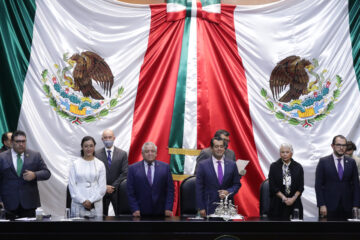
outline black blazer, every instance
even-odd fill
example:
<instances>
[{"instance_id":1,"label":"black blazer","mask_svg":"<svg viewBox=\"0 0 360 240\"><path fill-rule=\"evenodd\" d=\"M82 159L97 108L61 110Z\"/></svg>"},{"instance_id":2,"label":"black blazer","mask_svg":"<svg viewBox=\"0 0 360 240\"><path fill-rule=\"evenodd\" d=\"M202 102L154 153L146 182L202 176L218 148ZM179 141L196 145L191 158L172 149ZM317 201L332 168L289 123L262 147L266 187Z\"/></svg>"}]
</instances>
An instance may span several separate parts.
<instances>
[{"instance_id":1,"label":"black blazer","mask_svg":"<svg viewBox=\"0 0 360 240\"><path fill-rule=\"evenodd\" d=\"M342 180L339 179L333 156L334 155L330 155L320 159L316 169L315 188L317 200L317 206L319 207L325 205L329 211L335 211L340 203L341 201L344 211L351 211L353 206L359 207L360 203L360 196L358 172L355 160L349 157L345 156L344 159L344 171Z\"/></svg>"},{"instance_id":2,"label":"black blazer","mask_svg":"<svg viewBox=\"0 0 360 240\"><path fill-rule=\"evenodd\" d=\"M105 151L105 148L101 148L95 152L95 157L102 161L104 163L106 170L107 185L109 185L114 186L116 190L122 180L127 178L128 168L128 162L127 153L124 151L116 147L114 147L114 151L112 154L112 161L111 166L110 168L108 162L107 158L107 155Z\"/></svg>"},{"instance_id":3,"label":"black blazer","mask_svg":"<svg viewBox=\"0 0 360 240\"><path fill-rule=\"evenodd\" d=\"M270 209L269 214L273 216L279 215L281 210L285 205L280 198L276 196L276 193L280 191L287 197L293 197L298 190L301 194L304 191L304 172L302 166L297 162L292 159L289 168L291 176L291 181L290 194L288 195L285 194L285 185L283 185L283 174L282 170L283 162L280 158L277 161L272 163L270 167L269 176L270 203ZM299 208L300 212L300 215L302 215L302 208L301 195L296 199L296 200L292 206L294 208Z\"/></svg>"},{"instance_id":4,"label":"black blazer","mask_svg":"<svg viewBox=\"0 0 360 240\"><path fill-rule=\"evenodd\" d=\"M51 174L41 156L39 152L35 152L27 149L24 153L24 162L20 178L16 173L12 160L12 155L10 149L0 154L0 201L4 202L5 209L10 211L14 210L18 208L19 204L25 209L34 209L40 206L40 199L37 182L39 181L46 180L50 178ZM29 170L35 172L36 176L35 180L29 181L25 181L22 176L25 170Z\"/></svg>"}]
</instances>

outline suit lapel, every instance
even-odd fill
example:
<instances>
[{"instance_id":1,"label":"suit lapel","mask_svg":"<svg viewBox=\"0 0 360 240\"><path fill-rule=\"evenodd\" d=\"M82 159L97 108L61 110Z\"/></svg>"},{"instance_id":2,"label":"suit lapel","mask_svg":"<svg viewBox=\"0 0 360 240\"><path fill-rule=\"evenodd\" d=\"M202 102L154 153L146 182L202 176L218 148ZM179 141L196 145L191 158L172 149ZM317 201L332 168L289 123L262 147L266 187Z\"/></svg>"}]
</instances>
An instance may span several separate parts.
<instances>
[{"instance_id":1,"label":"suit lapel","mask_svg":"<svg viewBox=\"0 0 360 240\"><path fill-rule=\"evenodd\" d=\"M348 159L344 157L344 168L343 177L342 179L346 178L345 177L345 175L349 175L347 174L351 173L350 163L349 163Z\"/></svg>"},{"instance_id":2,"label":"suit lapel","mask_svg":"<svg viewBox=\"0 0 360 240\"><path fill-rule=\"evenodd\" d=\"M331 164L330 164L333 174L336 174L334 175L338 177L336 178L340 181L338 174L337 168L335 164L335 161L333 155L330 155Z\"/></svg>"},{"instance_id":3,"label":"suit lapel","mask_svg":"<svg viewBox=\"0 0 360 240\"><path fill-rule=\"evenodd\" d=\"M150 183L148 182L146 170L144 164L145 166L145 160L142 160L140 168L141 168L141 173L142 177L148 186L151 187ZM155 181L155 173L154 175L154 179ZM152 182L154 183L154 181Z\"/></svg>"},{"instance_id":4,"label":"suit lapel","mask_svg":"<svg viewBox=\"0 0 360 240\"><path fill-rule=\"evenodd\" d=\"M211 156L209 163L209 167L211 174L211 175L215 176L210 178L213 179L215 179L215 183L216 182L218 186L220 186L216 172L214 166L213 161Z\"/></svg>"},{"instance_id":5,"label":"suit lapel","mask_svg":"<svg viewBox=\"0 0 360 240\"><path fill-rule=\"evenodd\" d=\"M15 175L17 175L17 173L15 169L15 167L13 163L12 156L12 152L11 149L8 153L8 159L7 157L8 163L11 167L12 170Z\"/></svg>"},{"instance_id":6,"label":"suit lapel","mask_svg":"<svg viewBox=\"0 0 360 240\"><path fill-rule=\"evenodd\" d=\"M223 169L224 173L222 183L221 185L223 185L226 181L230 174L229 163L225 158L224 161L224 171Z\"/></svg>"},{"instance_id":7,"label":"suit lapel","mask_svg":"<svg viewBox=\"0 0 360 240\"><path fill-rule=\"evenodd\" d=\"M154 163L154 175L152 187L153 186L156 184L157 184L158 180L158 177L161 175L159 174L161 170L160 167L160 166L156 160ZM155 174L156 173L158 174Z\"/></svg>"},{"instance_id":8,"label":"suit lapel","mask_svg":"<svg viewBox=\"0 0 360 240\"><path fill-rule=\"evenodd\" d=\"M26 150L24 153L24 160L22 169L21 174L22 175L26 169L28 169L27 165L28 167L30 164L31 159L29 158L29 154Z\"/></svg>"}]
</instances>

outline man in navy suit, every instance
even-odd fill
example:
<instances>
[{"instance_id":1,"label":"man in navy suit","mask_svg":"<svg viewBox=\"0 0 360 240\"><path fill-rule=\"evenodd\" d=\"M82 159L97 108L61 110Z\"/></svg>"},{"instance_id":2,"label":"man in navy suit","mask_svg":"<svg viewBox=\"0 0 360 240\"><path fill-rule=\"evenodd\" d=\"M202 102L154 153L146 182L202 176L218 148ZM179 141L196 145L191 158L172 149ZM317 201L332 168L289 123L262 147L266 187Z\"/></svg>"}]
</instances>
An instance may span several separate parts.
<instances>
[{"instance_id":1,"label":"man in navy suit","mask_svg":"<svg viewBox=\"0 0 360 240\"><path fill-rule=\"evenodd\" d=\"M333 154L320 159L316 169L315 187L317 200L317 205L320 209L320 217L337 218L350 218L352 214L352 208L358 208L360 203L360 198L358 172L355 160L344 155L347 147L347 142L345 136L339 135L334 137L332 142Z\"/></svg>"},{"instance_id":2,"label":"man in navy suit","mask_svg":"<svg viewBox=\"0 0 360 240\"><path fill-rule=\"evenodd\" d=\"M197 206L200 211L200 215L204 217L208 214L214 213L216 205L212 203L218 202L229 194L232 196L237 193L241 185L240 182L240 176L238 172L237 167L234 161L224 157L225 147L225 143L223 139L219 137L214 137L211 141L212 156L205 160L199 162L196 174L196 196Z\"/></svg>"},{"instance_id":3,"label":"man in navy suit","mask_svg":"<svg viewBox=\"0 0 360 240\"><path fill-rule=\"evenodd\" d=\"M12 144L13 148L6 151L0 154L0 203L6 209L8 218L23 217L35 217L35 209L40 206L40 199L37 185L37 181L40 181L49 179L51 174L39 153L26 149L26 134L22 131L15 131L12 136Z\"/></svg>"},{"instance_id":4,"label":"man in navy suit","mask_svg":"<svg viewBox=\"0 0 360 240\"><path fill-rule=\"evenodd\" d=\"M131 165L128 170L127 187L128 199L132 215L136 217L143 216L172 216L173 203L174 197L174 188L172 176L170 170L169 165L160 161L156 160L157 152L157 148L155 144L151 142L146 142L142 148L143 161L141 161Z\"/></svg>"}]
</instances>

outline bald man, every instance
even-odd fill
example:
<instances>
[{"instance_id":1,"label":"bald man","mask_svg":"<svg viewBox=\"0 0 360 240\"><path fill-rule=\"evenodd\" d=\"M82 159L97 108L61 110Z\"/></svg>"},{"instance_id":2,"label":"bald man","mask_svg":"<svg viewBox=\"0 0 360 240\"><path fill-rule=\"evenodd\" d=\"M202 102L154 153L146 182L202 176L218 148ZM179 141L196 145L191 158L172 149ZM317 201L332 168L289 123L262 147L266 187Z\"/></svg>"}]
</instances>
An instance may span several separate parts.
<instances>
[{"instance_id":1,"label":"bald man","mask_svg":"<svg viewBox=\"0 0 360 240\"><path fill-rule=\"evenodd\" d=\"M114 209L115 215L118 215L118 203L117 194L116 190L122 180L127 178L128 166L128 161L126 152L114 146L115 136L113 131L109 129L105 129L102 134L102 140L105 147L100 149L95 152L95 156L102 161L103 161L106 169L107 187L106 193L103 199L103 211L104 215L108 215L109 206L111 202Z\"/></svg>"}]
</instances>

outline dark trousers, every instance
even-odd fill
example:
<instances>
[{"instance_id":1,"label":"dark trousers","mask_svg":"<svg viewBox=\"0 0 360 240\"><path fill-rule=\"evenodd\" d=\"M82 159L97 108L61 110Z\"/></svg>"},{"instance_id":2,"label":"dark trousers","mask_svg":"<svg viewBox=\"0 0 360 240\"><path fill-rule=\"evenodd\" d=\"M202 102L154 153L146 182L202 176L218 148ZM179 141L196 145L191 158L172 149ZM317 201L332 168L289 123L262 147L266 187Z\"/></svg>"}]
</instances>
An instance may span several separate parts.
<instances>
[{"instance_id":1,"label":"dark trousers","mask_svg":"<svg viewBox=\"0 0 360 240\"><path fill-rule=\"evenodd\" d=\"M344 210L343 206L342 201L340 201L336 209L332 211L327 210L327 219L331 220L331 219L335 220L344 219L348 219L352 217L352 212L351 208L349 211Z\"/></svg>"},{"instance_id":2,"label":"dark trousers","mask_svg":"<svg viewBox=\"0 0 360 240\"><path fill-rule=\"evenodd\" d=\"M6 217L7 219L11 219L27 217L35 217L35 209L24 209L20 204L19 207L17 209L10 211L6 210Z\"/></svg>"},{"instance_id":3,"label":"dark trousers","mask_svg":"<svg viewBox=\"0 0 360 240\"><path fill-rule=\"evenodd\" d=\"M117 196L117 192L115 191L111 194L106 193L104 197L103 198L103 215L108 216L109 207L110 203L110 201L112 205L115 213L115 215L119 215L118 210L117 202L118 202Z\"/></svg>"},{"instance_id":4,"label":"dark trousers","mask_svg":"<svg viewBox=\"0 0 360 240\"><path fill-rule=\"evenodd\" d=\"M332 211L327 210L327 219L332 220L341 220L348 219L352 217L352 211L345 211L342 206L343 205L339 205L336 210Z\"/></svg>"}]
</instances>

